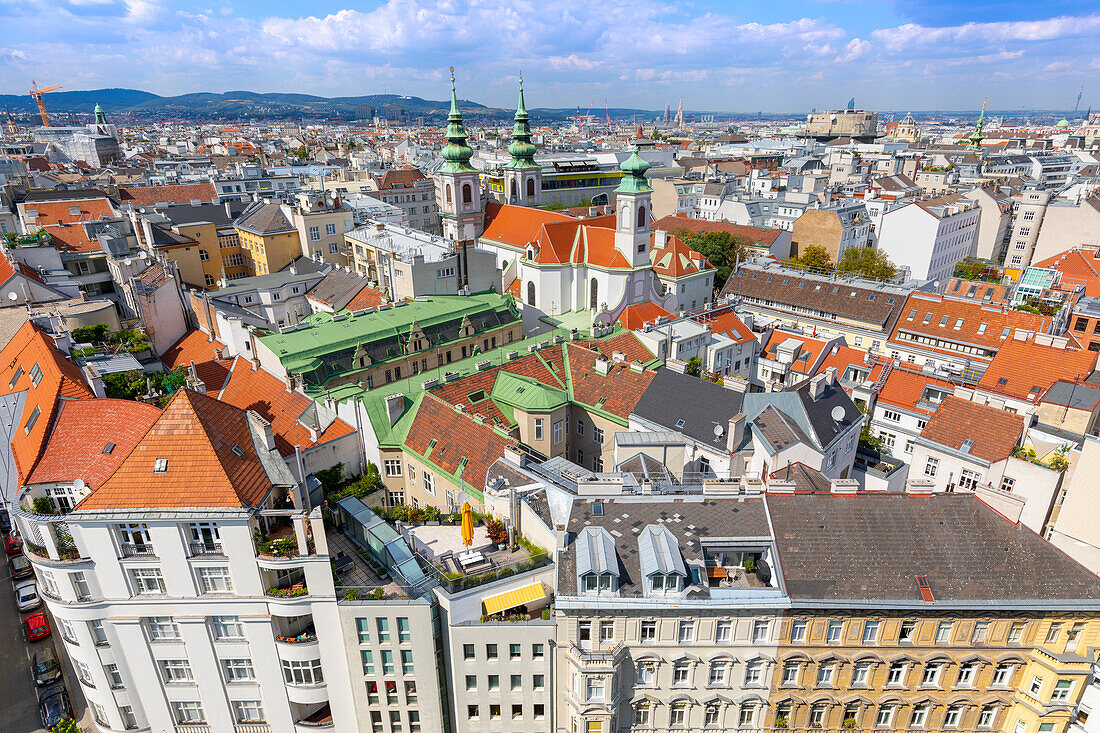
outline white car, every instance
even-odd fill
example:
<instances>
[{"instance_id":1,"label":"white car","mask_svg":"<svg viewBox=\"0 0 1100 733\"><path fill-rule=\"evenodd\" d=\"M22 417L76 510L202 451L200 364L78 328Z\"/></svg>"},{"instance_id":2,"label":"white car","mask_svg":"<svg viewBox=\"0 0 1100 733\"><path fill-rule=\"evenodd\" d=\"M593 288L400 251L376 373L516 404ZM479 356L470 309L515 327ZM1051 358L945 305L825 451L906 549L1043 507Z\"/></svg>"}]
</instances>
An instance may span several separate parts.
<instances>
[{"instance_id":1,"label":"white car","mask_svg":"<svg viewBox=\"0 0 1100 733\"><path fill-rule=\"evenodd\" d=\"M19 612L26 612L38 608L41 604L41 599L37 591L36 582L32 580L20 583L15 586L17 604Z\"/></svg>"}]
</instances>

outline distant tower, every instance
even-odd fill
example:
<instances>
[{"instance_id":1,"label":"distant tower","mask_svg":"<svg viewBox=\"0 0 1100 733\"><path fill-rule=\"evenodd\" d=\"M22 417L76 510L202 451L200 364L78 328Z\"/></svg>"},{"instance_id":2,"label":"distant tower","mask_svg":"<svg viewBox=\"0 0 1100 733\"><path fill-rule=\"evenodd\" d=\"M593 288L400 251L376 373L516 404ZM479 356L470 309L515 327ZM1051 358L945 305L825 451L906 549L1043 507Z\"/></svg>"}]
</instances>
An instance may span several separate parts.
<instances>
[{"instance_id":1,"label":"distant tower","mask_svg":"<svg viewBox=\"0 0 1100 733\"><path fill-rule=\"evenodd\" d=\"M541 168L534 160L536 148L531 141L532 134L529 123L529 117L526 109L521 74L518 104L514 118L515 122L512 134L512 141L507 148L512 160L504 166L504 179L507 202L526 206L538 206L541 199Z\"/></svg>"},{"instance_id":2,"label":"distant tower","mask_svg":"<svg viewBox=\"0 0 1100 733\"><path fill-rule=\"evenodd\" d=\"M984 115L987 103L987 99L983 101L980 115L974 130L968 137L968 147L977 150L981 150L981 144L983 139Z\"/></svg>"},{"instance_id":3,"label":"distant tower","mask_svg":"<svg viewBox=\"0 0 1100 733\"><path fill-rule=\"evenodd\" d=\"M671 108L670 104L666 104L666 108L663 121L666 125L670 123L672 118Z\"/></svg>"},{"instance_id":4,"label":"distant tower","mask_svg":"<svg viewBox=\"0 0 1100 733\"><path fill-rule=\"evenodd\" d=\"M847 110L850 111L854 111L855 109L855 101L854 97L849 100L849 101L847 105Z\"/></svg>"},{"instance_id":5,"label":"distant tower","mask_svg":"<svg viewBox=\"0 0 1100 733\"><path fill-rule=\"evenodd\" d=\"M615 246L634 267L650 264L649 248L650 242L651 188L648 184L645 175L650 166L638 153L638 149L635 145L631 154L620 166L623 176L620 184L616 189L616 221Z\"/></svg>"},{"instance_id":6,"label":"distant tower","mask_svg":"<svg viewBox=\"0 0 1100 733\"><path fill-rule=\"evenodd\" d=\"M448 144L440 151L445 162L435 176L437 200L440 208L444 236L456 240L476 240L483 231L484 219L479 174L469 162L473 154L467 143L467 135L458 106L454 80L454 70L451 66L451 102L446 131L444 136Z\"/></svg>"},{"instance_id":7,"label":"distant tower","mask_svg":"<svg viewBox=\"0 0 1100 733\"><path fill-rule=\"evenodd\" d=\"M921 132L914 119L911 113L907 113L899 122L896 127L894 133L894 137L906 140L912 143L920 142L921 136Z\"/></svg>"},{"instance_id":8,"label":"distant tower","mask_svg":"<svg viewBox=\"0 0 1100 733\"><path fill-rule=\"evenodd\" d=\"M97 103L94 110L95 125L107 125L108 123L105 113L101 106Z\"/></svg>"},{"instance_id":9,"label":"distant tower","mask_svg":"<svg viewBox=\"0 0 1100 733\"><path fill-rule=\"evenodd\" d=\"M680 99L675 119L674 126L677 129L681 129L683 125L683 108L682 99Z\"/></svg>"}]
</instances>

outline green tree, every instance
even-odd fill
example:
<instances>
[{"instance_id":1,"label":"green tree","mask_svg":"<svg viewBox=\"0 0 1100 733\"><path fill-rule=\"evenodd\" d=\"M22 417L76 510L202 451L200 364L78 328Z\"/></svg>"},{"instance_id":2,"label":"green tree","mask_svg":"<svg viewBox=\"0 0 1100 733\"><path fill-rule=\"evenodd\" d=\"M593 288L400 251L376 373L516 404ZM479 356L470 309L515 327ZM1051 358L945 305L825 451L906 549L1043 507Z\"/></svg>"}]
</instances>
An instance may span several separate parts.
<instances>
[{"instance_id":1,"label":"green tree","mask_svg":"<svg viewBox=\"0 0 1100 733\"><path fill-rule=\"evenodd\" d=\"M729 232L716 232L696 233L683 228L673 233L687 246L703 255L715 269L715 291L720 290L729 278L736 263L746 261L750 255L749 245Z\"/></svg>"},{"instance_id":2,"label":"green tree","mask_svg":"<svg viewBox=\"0 0 1100 733\"><path fill-rule=\"evenodd\" d=\"M73 718L67 718L58 722L52 729L55 733L81 733L80 729Z\"/></svg>"},{"instance_id":3,"label":"green tree","mask_svg":"<svg viewBox=\"0 0 1100 733\"><path fill-rule=\"evenodd\" d=\"M880 437L871 433L869 425L865 424L862 428L858 444L862 447L873 450L880 453L886 453L887 451L884 440Z\"/></svg>"},{"instance_id":4,"label":"green tree","mask_svg":"<svg viewBox=\"0 0 1100 733\"><path fill-rule=\"evenodd\" d=\"M314 475L320 483L324 493L328 493L336 489L343 479L344 464L341 462L329 468L321 470L315 471Z\"/></svg>"},{"instance_id":5,"label":"green tree","mask_svg":"<svg viewBox=\"0 0 1100 733\"><path fill-rule=\"evenodd\" d=\"M701 370L702 364L700 356L695 356L687 361L685 370L687 374L697 377L701 376Z\"/></svg>"},{"instance_id":6,"label":"green tree","mask_svg":"<svg viewBox=\"0 0 1100 733\"><path fill-rule=\"evenodd\" d=\"M810 245L805 248L801 256L792 259L793 262L807 268L818 269L832 269L830 253L822 247L814 245Z\"/></svg>"},{"instance_id":7,"label":"green tree","mask_svg":"<svg viewBox=\"0 0 1100 733\"><path fill-rule=\"evenodd\" d=\"M309 153L307 146L303 145L294 151L294 155L301 160L305 161L308 157Z\"/></svg>"},{"instance_id":8,"label":"green tree","mask_svg":"<svg viewBox=\"0 0 1100 733\"><path fill-rule=\"evenodd\" d=\"M843 274L857 274L870 279L886 280L891 278L897 273L897 269L884 251L869 247L848 247L841 256L836 268L837 272Z\"/></svg>"}]
</instances>

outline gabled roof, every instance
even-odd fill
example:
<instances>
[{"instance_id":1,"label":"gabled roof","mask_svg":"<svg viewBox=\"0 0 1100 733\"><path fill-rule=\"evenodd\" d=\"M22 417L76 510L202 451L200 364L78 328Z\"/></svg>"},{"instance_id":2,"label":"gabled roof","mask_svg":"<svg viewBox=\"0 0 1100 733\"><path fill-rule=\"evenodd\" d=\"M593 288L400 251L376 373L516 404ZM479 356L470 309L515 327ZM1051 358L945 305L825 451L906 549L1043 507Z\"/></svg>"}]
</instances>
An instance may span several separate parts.
<instances>
[{"instance_id":1,"label":"gabled roof","mask_svg":"<svg viewBox=\"0 0 1100 733\"><path fill-rule=\"evenodd\" d=\"M623 420L629 416L654 377L654 371L635 372L626 362L610 363L608 374L601 374L594 369L598 352L567 342L565 349L569 372L569 386L572 399L586 406L601 410Z\"/></svg>"},{"instance_id":2,"label":"gabled roof","mask_svg":"<svg viewBox=\"0 0 1100 733\"><path fill-rule=\"evenodd\" d=\"M677 236L667 236L665 246L658 248L655 243L650 252L650 257L653 270L659 275L667 277L680 277L697 273L706 270L714 270L713 266L699 253L693 250L685 244Z\"/></svg>"},{"instance_id":3,"label":"gabled roof","mask_svg":"<svg viewBox=\"0 0 1100 733\"><path fill-rule=\"evenodd\" d=\"M662 317L669 317L673 314L651 300L629 305L621 312L618 322L625 328L632 330L640 329L647 323Z\"/></svg>"},{"instance_id":4,"label":"gabled roof","mask_svg":"<svg viewBox=\"0 0 1100 733\"><path fill-rule=\"evenodd\" d=\"M565 395L565 383L563 379L561 351L557 349L546 349L539 352L524 355L501 365L477 372L456 381L444 383L431 390L434 396L451 405L461 405L467 413L479 416L492 423L511 426L515 421L503 412L501 408L491 397L497 377L502 373L517 375L536 381L549 388L559 390Z\"/></svg>"},{"instance_id":5,"label":"gabled roof","mask_svg":"<svg viewBox=\"0 0 1100 733\"><path fill-rule=\"evenodd\" d=\"M1100 296L1100 261L1097 257L1098 250L1091 248L1074 248L1032 264L1037 268L1049 268L1057 270L1066 278L1083 283L1085 288L1084 295L1092 297Z\"/></svg>"},{"instance_id":6,"label":"gabled roof","mask_svg":"<svg viewBox=\"0 0 1100 733\"><path fill-rule=\"evenodd\" d=\"M322 422L311 399L302 393L288 390L283 382L263 368L253 369L248 360L238 356L232 362L227 379L218 395L219 400L243 410L252 410L271 424L277 450L285 458L294 454L296 444L307 450L349 434L354 430L346 421L334 416L327 422ZM319 433L315 441L311 436L310 425Z\"/></svg>"},{"instance_id":7,"label":"gabled roof","mask_svg":"<svg viewBox=\"0 0 1100 733\"><path fill-rule=\"evenodd\" d=\"M877 404L904 409L911 412L928 415L935 411L936 405L923 398L928 387L932 387L948 393L953 392L955 384L948 380L936 377L918 368L900 365L891 369L880 389L876 400Z\"/></svg>"},{"instance_id":8,"label":"gabled roof","mask_svg":"<svg viewBox=\"0 0 1100 733\"><path fill-rule=\"evenodd\" d=\"M991 463L1007 459L1019 442L1025 428L1022 416L953 396L945 398L936 411L932 414L920 435L921 439L958 452L968 440L971 444L968 450L969 454Z\"/></svg>"},{"instance_id":9,"label":"gabled roof","mask_svg":"<svg viewBox=\"0 0 1100 733\"><path fill-rule=\"evenodd\" d=\"M46 442L47 433L63 401L70 399L90 399L95 396L87 386L79 369L56 349L51 339L28 320L19 329L0 354L0 390L5 396L25 392L26 397L22 412L16 416L12 428L11 447L20 479L25 481L38 461Z\"/></svg>"},{"instance_id":10,"label":"gabled roof","mask_svg":"<svg viewBox=\"0 0 1100 733\"><path fill-rule=\"evenodd\" d=\"M258 202L244 212L233 224L236 228L262 236L275 234L295 232L297 231L293 225L284 214L279 204Z\"/></svg>"},{"instance_id":11,"label":"gabled roof","mask_svg":"<svg viewBox=\"0 0 1100 733\"><path fill-rule=\"evenodd\" d=\"M204 383L208 395L216 396L227 378L232 358L218 358L218 350L225 354L225 345L216 339L211 340L207 334L198 329L191 329L161 356L161 360L167 368L187 367L194 361L196 376Z\"/></svg>"},{"instance_id":12,"label":"gabled roof","mask_svg":"<svg viewBox=\"0 0 1100 733\"><path fill-rule=\"evenodd\" d=\"M1093 351L1069 349L1038 344L1033 340L1023 341L1009 338L1002 346L983 375L978 385L980 389L1037 403L1053 383L1061 379L1072 381L1083 381L1094 371L1099 354Z\"/></svg>"},{"instance_id":13,"label":"gabled roof","mask_svg":"<svg viewBox=\"0 0 1100 733\"><path fill-rule=\"evenodd\" d=\"M736 390L727 389L717 384L666 368L656 370L653 378L633 409L633 414L666 429L677 431L703 444L724 449L727 439L728 421L741 411L744 395ZM715 431L716 426L721 428L720 433Z\"/></svg>"},{"instance_id":14,"label":"gabled roof","mask_svg":"<svg viewBox=\"0 0 1100 733\"><path fill-rule=\"evenodd\" d=\"M189 204L193 201L213 202L218 199L214 185L210 182L203 183L132 187L119 187L118 192L120 202L124 204L128 203L137 207L153 205L158 203L181 204Z\"/></svg>"},{"instance_id":15,"label":"gabled roof","mask_svg":"<svg viewBox=\"0 0 1100 733\"><path fill-rule=\"evenodd\" d=\"M386 190L398 188L410 188L417 182L427 178L419 169L411 166L396 170L389 170L382 174L378 179L378 185L380 190Z\"/></svg>"},{"instance_id":16,"label":"gabled roof","mask_svg":"<svg viewBox=\"0 0 1100 733\"><path fill-rule=\"evenodd\" d=\"M633 332L626 332L613 337L592 341L576 341L578 345L598 351L608 359L612 359L616 353L624 354L626 362L639 362L645 365L654 360L654 356L643 342Z\"/></svg>"},{"instance_id":17,"label":"gabled roof","mask_svg":"<svg viewBox=\"0 0 1100 733\"><path fill-rule=\"evenodd\" d=\"M727 232L737 239L757 248L769 249L783 232L782 230L711 221L688 217L681 215L668 215L654 222L654 228L673 233L683 229L694 233Z\"/></svg>"},{"instance_id":18,"label":"gabled roof","mask_svg":"<svg viewBox=\"0 0 1100 733\"><path fill-rule=\"evenodd\" d=\"M995 352L1013 338L1015 329L1021 329L1030 333L1041 333L1047 329L1051 320L1043 316L998 305L992 305L964 298L955 298L919 292L910 295L903 306L890 338L891 342L898 340L898 334L905 333L974 346ZM938 348L930 344L920 344L922 349L958 355L958 351ZM966 355L975 360L988 361L992 358L980 354L972 353Z\"/></svg>"},{"instance_id":19,"label":"gabled roof","mask_svg":"<svg viewBox=\"0 0 1100 733\"><path fill-rule=\"evenodd\" d=\"M734 312L731 307L722 310L709 312L691 317L693 321L708 326L714 335L722 335L737 343L744 343L756 340L756 335Z\"/></svg>"},{"instance_id":20,"label":"gabled roof","mask_svg":"<svg viewBox=\"0 0 1100 733\"><path fill-rule=\"evenodd\" d=\"M42 455L26 483L70 482L81 478L91 490L99 487L126 457L162 412L156 406L136 401L116 399L61 400L53 428Z\"/></svg>"},{"instance_id":21,"label":"gabled roof","mask_svg":"<svg viewBox=\"0 0 1100 733\"><path fill-rule=\"evenodd\" d=\"M270 491L272 483L260 458L248 416L244 411L215 399L187 389L179 389L161 414L122 463L106 481L78 504L77 509L94 509L212 507L256 507Z\"/></svg>"}]
</instances>

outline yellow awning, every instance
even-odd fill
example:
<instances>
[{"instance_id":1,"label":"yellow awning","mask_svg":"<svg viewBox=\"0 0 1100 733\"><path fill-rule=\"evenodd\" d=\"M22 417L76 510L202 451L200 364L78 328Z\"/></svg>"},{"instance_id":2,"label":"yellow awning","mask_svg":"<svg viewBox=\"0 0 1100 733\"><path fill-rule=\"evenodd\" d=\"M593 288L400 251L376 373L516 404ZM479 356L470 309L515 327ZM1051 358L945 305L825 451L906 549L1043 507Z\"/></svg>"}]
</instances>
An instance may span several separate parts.
<instances>
[{"instance_id":1,"label":"yellow awning","mask_svg":"<svg viewBox=\"0 0 1100 733\"><path fill-rule=\"evenodd\" d=\"M546 592L541 581L497 595L486 597L483 601L485 613L489 615L521 605L527 604L546 597Z\"/></svg>"}]
</instances>

